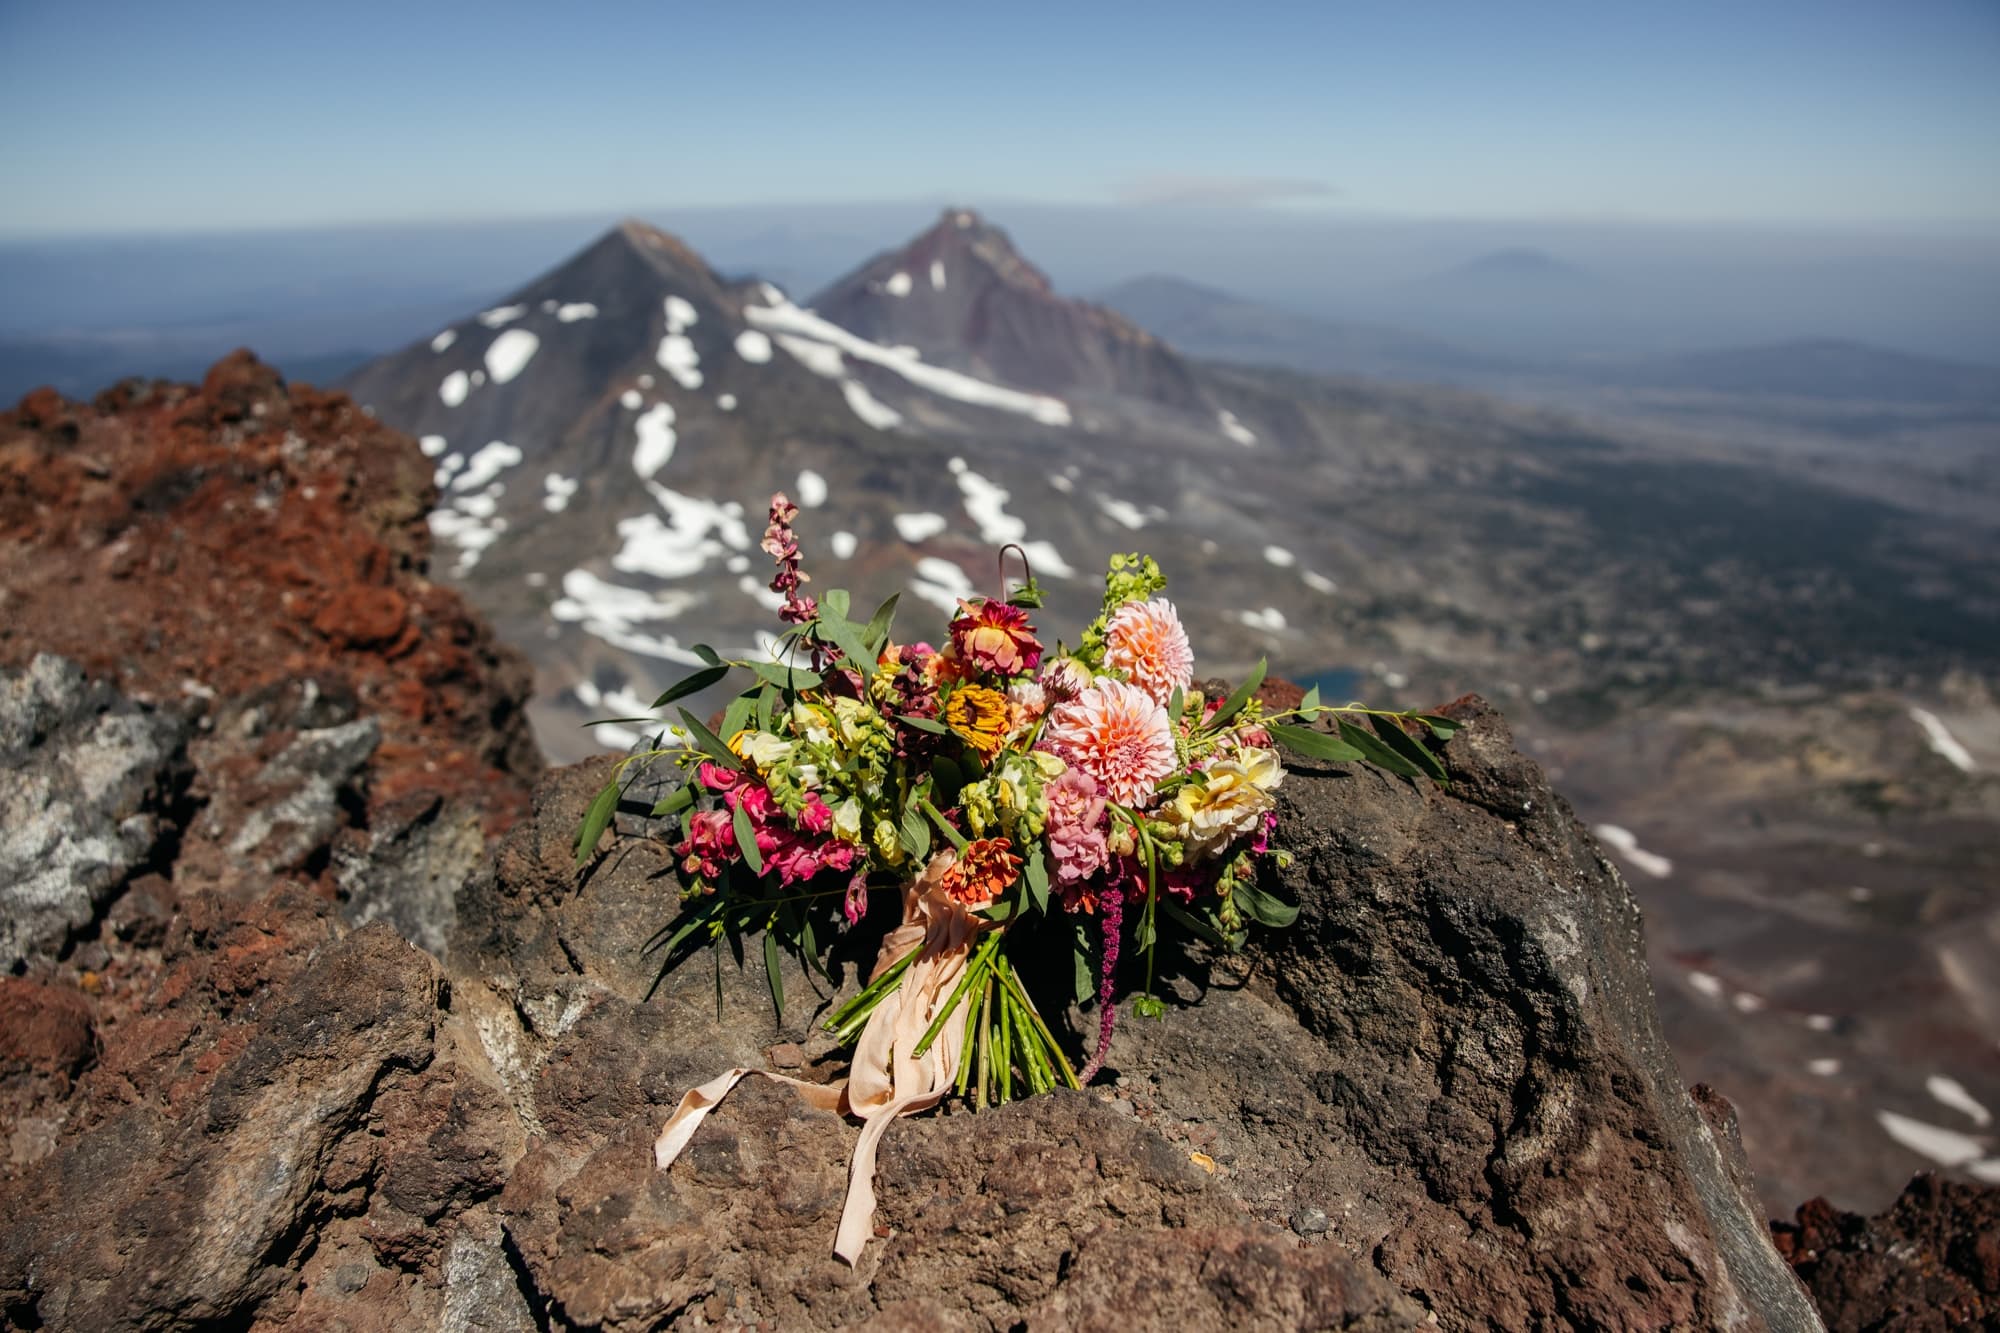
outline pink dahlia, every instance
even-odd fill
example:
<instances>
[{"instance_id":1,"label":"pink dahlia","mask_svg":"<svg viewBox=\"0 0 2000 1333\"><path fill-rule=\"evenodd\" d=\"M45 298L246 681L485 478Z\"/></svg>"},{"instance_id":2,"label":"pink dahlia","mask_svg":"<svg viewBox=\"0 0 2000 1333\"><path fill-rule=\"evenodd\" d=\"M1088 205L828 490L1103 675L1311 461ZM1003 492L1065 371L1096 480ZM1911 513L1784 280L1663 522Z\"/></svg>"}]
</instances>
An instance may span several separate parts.
<instances>
[{"instance_id":1,"label":"pink dahlia","mask_svg":"<svg viewBox=\"0 0 2000 1333\"><path fill-rule=\"evenodd\" d=\"M1054 861L1056 882L1065 889L1082 883L1103 870L1110 863L1105 828L1105 801L1099 794L1097 781L1081 769L1072 768L1045 786L1047 842Z\"/></svg>"},{"instance_id":2,"label":"pink dahlia","mask_svg":"<svg viewBox=\"0 0 2000 1333\"><path fill-rule=\"evenodd\" d=\"M1105 665L1124 671L1129 679L1161 703L1167 702L1176 688L1186 689L1192 678L1194 656L1173 604L1162 597L1143 602L1127 602L1112 615L1106 626Z\"/></svg>"},{"instance_id":3,"label":"pink dahlia","mask_svg":"<svg viewBox=\"0 0 2000 1333\"><path fill-rule=\"evenodd\" d=\"M1042 744L1074 767L1094 778L1105 797L1130 806L1149 803L1159 782L1175 770L1176 756L1167 709L1144 689L1108 678L1050 712Z\"/></svg>"},{"instance_id":4,"label":"pink dahlia","mask_svg":"<svg viewBox=\"0 0 2000 1333\"><path fill-rule=\"evenodd\" d=\"M1034 670L1041 660L1043 651L1024 610L1004 602L983 599L976 604L962 602L958 616L950 622L952 644L956 657L982 671L1009 677Z\"/></svg>"}]
</instances>

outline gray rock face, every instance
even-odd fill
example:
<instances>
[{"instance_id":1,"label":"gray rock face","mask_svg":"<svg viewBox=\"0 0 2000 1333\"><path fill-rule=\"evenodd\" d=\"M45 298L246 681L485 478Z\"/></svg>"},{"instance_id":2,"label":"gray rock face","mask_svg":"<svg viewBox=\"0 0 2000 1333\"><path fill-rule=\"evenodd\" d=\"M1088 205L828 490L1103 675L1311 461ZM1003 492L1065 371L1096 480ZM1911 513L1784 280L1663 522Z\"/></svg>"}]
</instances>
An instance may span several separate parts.
<instances>
[{"instance_id":1,"label":"gray rock face","mask_svg":"<svg viewBox=\"0 0 2000 1333\"><path fill-rule=\"evenodd\" d=\"M125 879L149 858L169 826L162 814L185 786L187 722L176 716L142 708L103 685L87 682L79 668L64 659L42 653L24 670L0 673L0 971L16 971L33 959L53 959L74 932L90 923Z\"/></svg>"},{"instance_id":2,"label":"gray rock face","mask_svg":"<svg viewBox=\"0 0 2000 1333\"><path fill-rule=\"evenodd\" d=\"M856 1129L776 1084L752 1078L711 1116L670 1172L651 1168L650 1142L683 1091L733 1065L776 1066L822 1081L845 1069L813 1022L827 996L786 960L787 1012L774 1018L759 965L697 959L661 978L644 943L676 910L668 853L640 821L624 823L586 874L573 871L569 842L607 762L557 771L460 901L449 977L378 924L341 938L322 906L270 905L254 924L275 945L252 983L232 963L242 927L174 966L206 963L203 1030L137 1104L97 1113L1 1194L0 1305L17 1322L63 1327L283 1326L650 1329L695 1327L1461 1329L1652 1327L1818 1329L1817 1315L1767 1240L1720 1103L1690 1101L1657 1034L1630 895L1491 711L1470 700L1447 754L1451 790L1420 789L1362 767L1298 764L1284 787L1284 833L1298 860L1271 888L1300 902L1300 922L1232 960L1188 948L1163 959L1164 1020L1124 1018L1100 1084L979 1114L949 1110L892 1125L879 1153L877 1235L853 1270L829 1254ZM873 949L864 927L833 950L847 985ZM1074 1035L1096 1021L1049 999Z\"/></svg>"}]
</instances>

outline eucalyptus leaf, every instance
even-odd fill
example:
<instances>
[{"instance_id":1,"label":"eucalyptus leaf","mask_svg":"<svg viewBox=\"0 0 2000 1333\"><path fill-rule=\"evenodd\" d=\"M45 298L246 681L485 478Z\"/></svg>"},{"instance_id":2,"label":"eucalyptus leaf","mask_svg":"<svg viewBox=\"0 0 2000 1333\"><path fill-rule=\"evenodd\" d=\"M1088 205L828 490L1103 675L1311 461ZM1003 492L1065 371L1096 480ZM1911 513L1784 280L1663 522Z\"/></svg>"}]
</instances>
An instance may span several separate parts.
<instances>
[{"instance_id":1,"label":"eucalyptus leaf","mask_svg":"<svg viewBox=\"0 0 2000 1333\"><path fill-rule=\"evenodd\" d=\"M616 810L620 792L618 779L614 776L593 798L579 832L576 847L576 864L580 867L588 862Z\"/></svg>"},{"instance_id":2,"label":"eucalyptus leaf","mask_svg":"<svg viewBox=\"0 0 2000 1333\"><path fill-rule=\"evenodd\" d=\"M1209 722L1211 728L1220 727L1242 709L1266 678L1268 667L1267 659L1261 659L1246 679L1228 697Z\"/></svg>"},{"instance_id":3,"label":"eucalyptus leaf","mask_svg":"<svg viewBox=\"0 0 2000 1333\"><path fill-rule=\"evenodd\" d=\"M782 1022L784 1008L784 995L782 975L781 955L775 930L767 929L764 934L763 943L764 961L776 1017Z\"/></svg>"},{"instance_id":4,"label":"eucalyptus leaf","mask_svg":"<svg viewBox=\"0 0 2000 1333\"><path fill-rule=\"evenodd\" d=\"M1396 719L1377 716L1370 719L1376 731L1388 746L1396 751L1434 781L1443 782L1448 778L1442 763L1417 740L1406 732Z\"/></svg>"},{"instance_id":5,"label":"eucalyptus leaf","mask_svg":"<svg viewBox=\"0 0 2000 1333\"><path fill-rule=\"evenodd\" d=\"M754 698L747 696L740 696L730 702L725 710L721 722L720 736L724 738L733 737L745 728L750 720L755 704Z\"/></svg>"},{"instance_id":6,"label":"eucalyptus leaf","mask_svg":"<svg viewBox=\"0 0 2000 1333\"><path fill-rule=\"evenodd\" d=\"M1420 768L1379 738L1348 721L1342 719L1339 723L1340 735L1347 743L1360 752L1367 761L1385 770L1406 777L1421 778L1425 775Z\"/></svg>"},{"instance_id":7,"label":"eucalyptus leaf","mask_svg":"<svg viewBox=\"0 0 2000 1333\"><path fill-rule=\"evenodd\" d=\"M1463 729L1463 724L1452 719L1432 714L1411 714L1418 720L1424 723L1435 737L1441 740L1447 740L1459 730Z\"/></svg>"},{"instance_id":8,"label":"eucalyptus leaf","mask_svg":"<svg viewBox=\"0 0 2000 1333\"><path fill-rule=\"evenodd\" d=\"M1037 911L1047 913L1049 906L1049 878L1045 858L1045 849L1039 846L1024 860L1023 875L1033 904Z\"/></svg>"},{"instance_id":9,"label":"eucalyptus leaf","mask_svg":"<svg viewBox=\"0 0 2000 1333\"><path fill-rule=\"evenodd\" d=\"M877 609L864 629L862 637L871 652L878 654L888 640L900 594L896 593L887 598Z\"/></svg>"},{"instance_id":10,"label":"eucalyptus leaf","mask_svg":"<svg viewBox=\"0 0 2000 1333\"><path fill-rule=\"evenodd\" d=\"M769 732L772 728L778 696L778 691L767 683L760 687L755 706L755 716L759 730Z\"/></svg>"},{"instance_id":11,"label":"eucalyptus leaf","mask_svg":"<svg viewBox=\"0 0 2000 1333\"><path fill-rule=\"evenodd\" d=\"M780 688L796 692L818 688L824 683L821 676L807 669L792 667L776 662L759 661L751 664L753 670L759 677Z\"/></svg>"},{"instance_id":12,"label":"eucalyptus leaf","mask_svg":"<svg viewBox=\"0 0 2000 1333\"><path fill-rule=\"evenodd\" d=\"M1182 719L1185 706L1185 695L1183 687L1176 685L1168 702L1168 710L1170 722L1173 728L1178 732Z\"/></svg>"},{"instance_id":13,"label":"eucalyptus leaf","mask_svg":"<svg viewBox=\"0 0 2000 1333\"><path fill-rule=\"evenodd\" d=\"M754 828L743 803L739 800L733 810L732 822L735 839L746 863L754 875L761 876L764 870L763 858L756 841Z\"/></svg>"},{"instance_id":14,"label":"eucalyptus leaf","mask_svg":"<svg viewBox=\"0 0 2000 1333\"><path fill-rule=\"evenodd\" d=\"M819 599L819 605L822 616L830 613L833 617L843 620L848 619L850 607L850 594L845 589L829 589Z\"/></svg>"},{"instance_id":15,"label":"eucalyptus leaf","mask_svg":"<svg viewBox=\"0 0 2000 1333\"><path fill-rule=\"evenodd\" d=\"M683 785L662 798L653 808L652 813L655 817L664 817L688 808L694 803L695 793L691 785Z\"/></svg>"},{"instance_id":16,"label":"eucalyptus leaf","mask_svg":"<svg viewBox=\"0 0 2000 1333\"><path fill-rule=\"evenodd\" d=\"M1302 714L1309 715L1320 706L1320 688L1316 683L1306 693L1302 699L1299 708Z\"/></svg>"},{"instance_id":17,"label":"eucalyptus leaf","mask_svg":"<svg viewBox=\"0 0 2000 1333\"><path fill-rule=\"evenodd\" d=\"M834 644L853 667L865 675L871 674L877 659L864 641L864 636L856 626L843 618L829 620L823 616L818 630L822 638Z\"/></svg>"},{"instance_id":18,"label":"eucalyptus leaf","mask_svg":"<svg viewBox=\"0 0 2000 1333\"><path fill-rule=\"evenodd\" d=\"M1282 724L1272 724L1267 728L1274 739L1295 752L1310 758L1331 761L1353 761L1365 758L1361 750L1330 735L1304 727Z\"/></svg>"},{"instance_id":19,"label":"eucalyptus leaf","mask_svg":"<svg viewBox=\"0 0 2000 1333\"><path fill-rule=\"evenodd\" d=\"M1280 900L1247 881L1240 881L1231 889L1231 898L1249 917L1266 926L1279 928L1291 926L1299 916L1299 909Z\"/></svg>"},{"instance_id":20,"label":"eucalyptus leaf","mask_svg":"<svg viewBox=\"0 0 2000 1333\"><path fill-rule=\"evenodd\" d=\"M656 699L652 706L657 709L675 701L706 689L723 679L731 669L727 664L717 664L698 669L671 686Z\"/></svg>"},{"instance_id":21,"label":"eucalyptus leaf","mask_svg":"<svg viewBox=\"0 0 2000 1333\"><path fill-rule=\"evenodd\" d=\"M685 708L679 708L678 712L685 730L698 748L724 767L740 772L744 765L720 738Z\"/></svg>"},{"instance_id":22,"label":"eucalyptus leaf","mask_svg":"<svg viewBox=\"0 0 2000 1333\"><path fill-rule=\"evenodd\" d=\"M928 859L931 842L930 826L919 810L913 805L906 808L899 823L899 834L903 847L920 864Z\"/></svg>"},{"instance_id":23,"label":"eucalyptus leaf","mask_svg":"<svg viewBox=\"0 0 2000 1333\"><path fill-rule=\"evenodd\" d=\"M691 646L690 651L711 667L725 664L713 648L705 644L698 643Z\"/></svg>"},{"instance_id":24,"label":"eucalyptus leaf","mask_svg":"<svg viewBox=\"0 0 2000 1333\"><path fill-rule=\"evenodd\" d=\"M943 724L934 720L899 714L897 720L915 729L932 734L942 735L949 733L949 728Z\"/></svg>"}]
</instances>

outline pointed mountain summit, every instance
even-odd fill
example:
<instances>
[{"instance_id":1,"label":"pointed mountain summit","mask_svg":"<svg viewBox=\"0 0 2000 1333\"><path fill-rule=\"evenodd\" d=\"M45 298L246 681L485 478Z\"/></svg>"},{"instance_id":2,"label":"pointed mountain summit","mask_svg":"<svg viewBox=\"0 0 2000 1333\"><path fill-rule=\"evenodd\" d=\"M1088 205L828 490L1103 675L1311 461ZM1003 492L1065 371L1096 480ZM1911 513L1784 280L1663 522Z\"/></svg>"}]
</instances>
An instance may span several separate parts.
<instances>
[{"instance_id":1,"label":"pointed mountain summit","mask_svg":"<svg viewBox=\"0 0 2000 1333\"><path fill-rule=\"evenodd\" d=\"M882 253L815 296L811 307L828 320L877 343L914 346L926 360L1025 389L1066 397L1119 396L1177 410L1214 414L1188 364L1167 345L1112 310L1058 295L1047 277L1019 253L1006 233L968 209L947 209L935 225L898 250Z\"/></svg>"}]
</instances>

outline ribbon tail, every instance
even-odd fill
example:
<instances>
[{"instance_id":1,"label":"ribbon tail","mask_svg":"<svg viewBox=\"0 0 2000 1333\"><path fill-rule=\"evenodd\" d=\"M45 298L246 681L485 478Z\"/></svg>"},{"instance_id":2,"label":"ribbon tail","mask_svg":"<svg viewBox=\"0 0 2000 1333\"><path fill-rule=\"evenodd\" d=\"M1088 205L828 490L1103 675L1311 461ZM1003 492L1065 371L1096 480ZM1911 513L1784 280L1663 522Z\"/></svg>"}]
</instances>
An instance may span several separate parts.
<instances>
[{"instance_id":1,"label":"ribbon tail","mask_svg":"<svg viewBox=\"0 0 2000 1333\"><path fill-rule=\"evenodd\" d=\"M706 1116L751 1070L739 1066L687 1092L666 1123L655 1145L655 1168L664 1170L674 1161L692 1138Z\"/></svg>"},{"instance_id":2,"label":"ribbon tail","mask_svg":"<svg viewBox=\"0 0 2000 1333\"><path fill-rule=\"evenodd\" d=\"M758 1074L795 1088L807 1103L818 1109L838 1112L846 1110L845 1080L835 1084L817 1084L760 1070L734 1068L688 1092L667 1121L655 1145L655 1165L660 1170L667 1169L689 1143L705 1118L743 1078L751 1074Z\"/></svg>"},{"instance_id":3,"label":"ribbon tail","mask_svg":"<svg viewBox=\"0 0 2000 1333\"><path fill-rule=\"evenodd\" d=\"M877 1147L889 1125L900 1116L917 1113L936 1105L946 1094L941 1090L897 1099L872 1112L864 1123L851 1158L849 1186L836 1234L834 1254L851 1267L855 1265L873 1231L873 1222L877 1201L874 1185Z\"/></svg>"}]
</instances>

